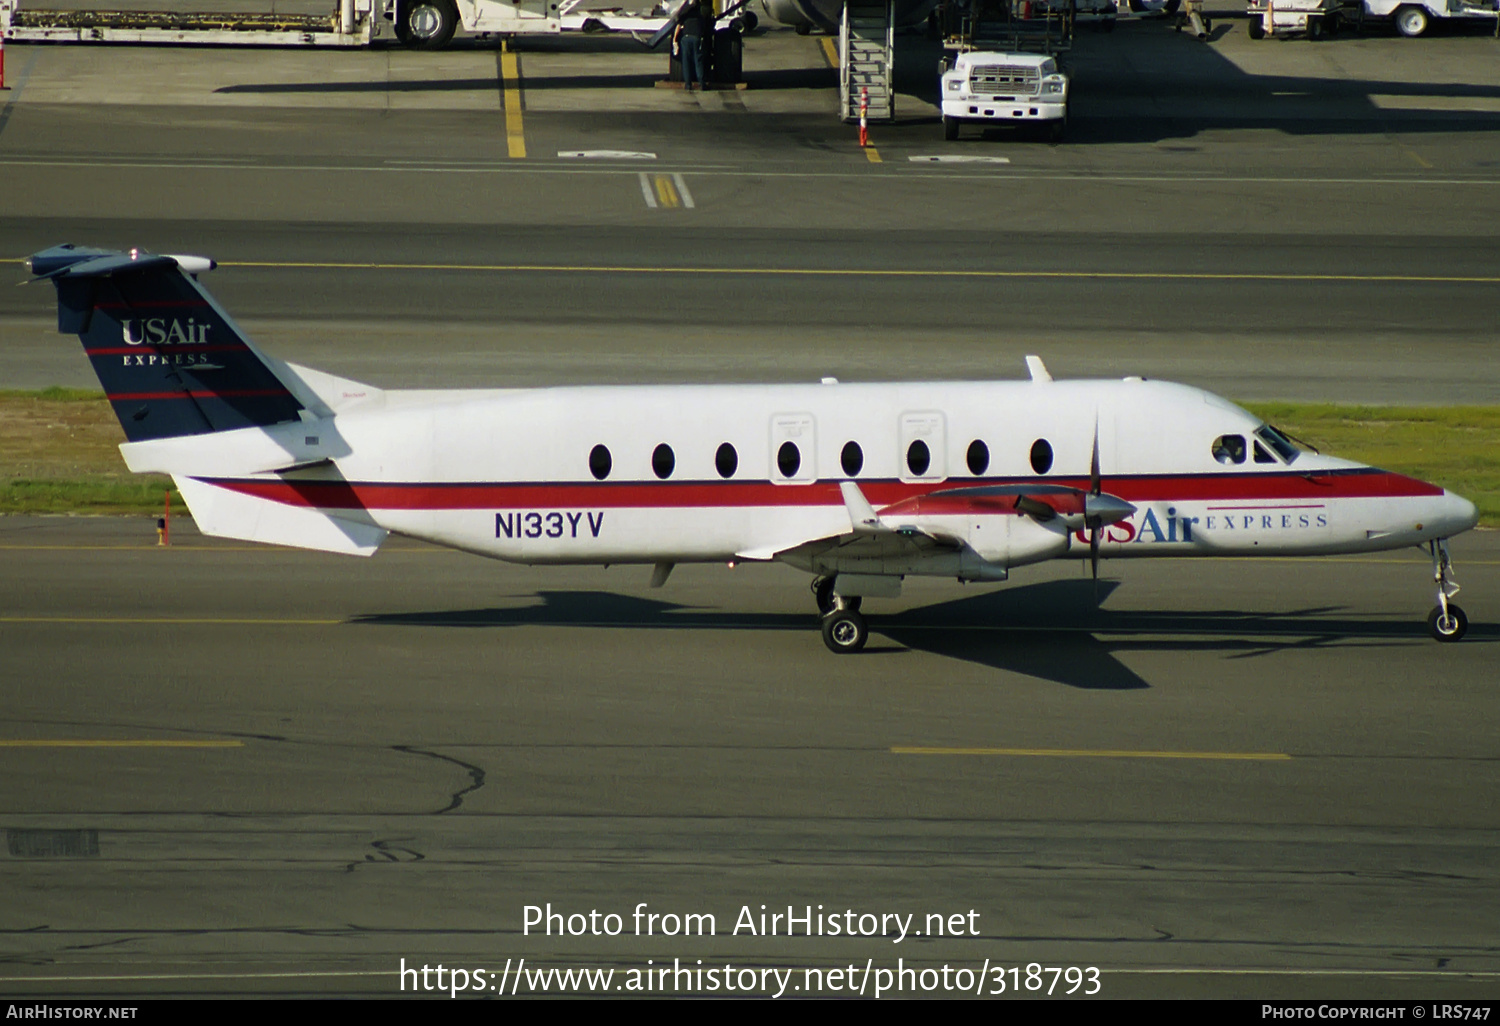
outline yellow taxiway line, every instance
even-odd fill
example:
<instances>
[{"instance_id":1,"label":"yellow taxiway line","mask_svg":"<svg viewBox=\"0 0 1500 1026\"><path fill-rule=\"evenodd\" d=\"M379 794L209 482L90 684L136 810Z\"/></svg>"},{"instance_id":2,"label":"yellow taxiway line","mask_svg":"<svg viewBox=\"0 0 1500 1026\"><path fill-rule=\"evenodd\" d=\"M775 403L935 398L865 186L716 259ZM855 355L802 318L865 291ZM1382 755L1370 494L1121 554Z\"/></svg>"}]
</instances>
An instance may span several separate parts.
<instances>
[{"instance_id":1,"label":"yellow taxiway line","mask_svg":"<svg viewBox=\"0 0 1500 1026\"><path fill-rule=\"evenodd\" d=\"M340 625L346 621L335 619L178 618L160 617L155 618L97 617L38 617L0 617L0 623L7 624L163 625L282 626L311 626Z\"/></svg>"},{"instance_id":2,"label":"yellow taxiway line","mask_svg":"<svg viewBox=\"0 0 1500 1026\"><path fill-rule=\"evenodd\" d=\"M1290 754L1269 752L1259 753L1247 753L1187 751L1112 750L995 748L934 747L899 746L890 748L892 754L907 755L978 756L1046 757L1067 758L1128 758L1249 761L1287 761L1293 759Z\"/></svg>"},{"instance_id":3,"label":"yellow taxiway line","mask_svg":"<svg viewBox=\"0 0 1500 1026\"><path fill-rule=\"evenodd\" d=\"M519 63L517 55L506 45L500 53L500 63L508 152L511 158L526 158L526 149L524 136Z\"/></svg>"},{"instance_id":4,"label":"yellow taxiway line","mask_svg":"<svg viewBox=\"0 0 1500 1026\"><path fill-rule=\"evenodd\" d=\"M1398 274L1304 274L1265 272L1228 273L1193 271L1057 271L1035 270L815 268L513 264L466 264L383 262L223 261L219 267L234 268L425 271L521 272L552 273L787 276L922 278L1126 280L1395 283L1432 284L1500 284L1500 276L1481 276Z\"/></svg>"},{"instance_id":5,"label":"yellow taxiway line","mask_svg":"<svg viewBox=\"0 0 1500 1026\"><path fill-rule=\"evenodd\" d=\"M174 748L211 749L244 747L244 742L236 740L222 740L112 739L0 739L0 748Z\"/></svg>"}]
</instances>

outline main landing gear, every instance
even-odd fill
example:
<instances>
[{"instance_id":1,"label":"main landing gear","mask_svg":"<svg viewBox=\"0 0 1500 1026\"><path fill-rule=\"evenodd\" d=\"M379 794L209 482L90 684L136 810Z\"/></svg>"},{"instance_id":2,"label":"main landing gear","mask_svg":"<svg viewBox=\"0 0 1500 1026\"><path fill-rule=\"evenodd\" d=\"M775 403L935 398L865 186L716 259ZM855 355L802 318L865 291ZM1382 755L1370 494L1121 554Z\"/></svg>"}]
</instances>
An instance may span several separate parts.
<instances>
[{"instance_id":1,"label":"main landing gear","mask_svg":"<svg viewBox=\"0 0 1500 1026\"><path fill-rule=\"evenodd\" d=\"M1466 615L1460 607L1450 600L1461 589L1451 579L1452 564L1446 539L1439 539L1428 543L1433 561L1434 581L1437 586L1438 604L1430 612L1427 619L1429 629L1435 639L1441 642L1454 642L1462 638L1467 631L1468 623Z\"/></svg>"},{"instance_id":2,"label":"main landing gear","mask_svg":"<svg viewBox=\"0 0 1500 1026\"><path fill-rule=\"evenodd\" d=\"M857 596L846 597L837 595L834 590L835 576L819 576L814 579L811 586L822 618L822 637L829 650L837 654L860 652L868 640L868 625L860 614L861 598Z\"/></svg>"}]
</instances>

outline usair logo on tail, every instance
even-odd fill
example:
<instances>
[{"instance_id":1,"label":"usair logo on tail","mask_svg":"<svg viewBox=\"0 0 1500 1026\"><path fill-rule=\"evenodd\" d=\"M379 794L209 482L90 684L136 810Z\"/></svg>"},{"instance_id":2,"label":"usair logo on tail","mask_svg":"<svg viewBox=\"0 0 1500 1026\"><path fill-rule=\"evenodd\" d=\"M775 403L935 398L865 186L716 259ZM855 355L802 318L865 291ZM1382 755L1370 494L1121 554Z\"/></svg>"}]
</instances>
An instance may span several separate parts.
<instances>
[{"instance_id":1,"label":"usair logo on tail","mask_svg":"<svg viewBox=\"0 0 1500 1026\"><path fill-rule=\"evenodd\" d=\"M122 321L122 337L125 344L136 345L207 344L206 334L209 327L208 323L198 324L190 317L185 324L176 319L150 318L146 319Z\"/></svg>"}]
</instances>

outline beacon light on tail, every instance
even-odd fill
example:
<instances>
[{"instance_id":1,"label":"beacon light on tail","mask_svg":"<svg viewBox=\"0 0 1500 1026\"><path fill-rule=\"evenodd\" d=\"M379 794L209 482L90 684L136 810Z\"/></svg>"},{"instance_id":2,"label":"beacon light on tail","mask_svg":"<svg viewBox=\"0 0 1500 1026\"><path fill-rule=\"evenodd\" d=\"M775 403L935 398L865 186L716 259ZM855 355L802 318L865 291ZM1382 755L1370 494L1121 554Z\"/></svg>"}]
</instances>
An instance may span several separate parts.
<instances>
[{"instance_id":1,"label":"beacon light on tail","mask_svg":"<svg viewBox=\"0 0 1500 1026\"><path fill-rule=\"evenodd\" d=\"M647 564L658 587L678 562L781 561L811 573L826 644L835 652L857 652L868 638L862 598L895 596L909 575L1003 582L1015 568L1059 558L1114 558L1321 555L1424 546L1432 555L1438 597L1428 625L1439 640L1457 640L1468 624L1456 603L1447 540L1477 523L1474 504L1433 484L1301 448L1244 409L1199 388L1141 379L1054 381L1039 358L1027 357L1030 380L861 384L639 386L386 391L275 359L257 349L195 279L214 264L205 258L59 246L32 256L31 270L57 287L60 331L78 334L128 438L121 448L131 470L170 473L205 534L361 555L373 554L391 532L523 564Z\"/></svg>"}]
</instances>

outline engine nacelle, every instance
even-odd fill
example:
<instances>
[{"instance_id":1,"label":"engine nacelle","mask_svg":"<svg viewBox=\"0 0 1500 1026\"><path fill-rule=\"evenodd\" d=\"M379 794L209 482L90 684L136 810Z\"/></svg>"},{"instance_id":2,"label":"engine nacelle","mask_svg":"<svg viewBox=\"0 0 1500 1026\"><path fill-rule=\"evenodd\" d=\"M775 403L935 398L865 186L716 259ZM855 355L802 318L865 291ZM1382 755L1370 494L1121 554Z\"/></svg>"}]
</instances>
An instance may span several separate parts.
<instances>
[{"instance_id":1,"label":"engine nacelle","mask_svg":"<svg viewBox=\"0 0 1500 1026\"><path fill-rule=\"evenodd\" d=\"M1005 567L1022 566L1063 556L1069 550L1070 538L1066 525L1056 521L1040 523L1025 515L988 515L965 518L965 536L975 553L988 562Z\"/></svg>"}]
</instances>

